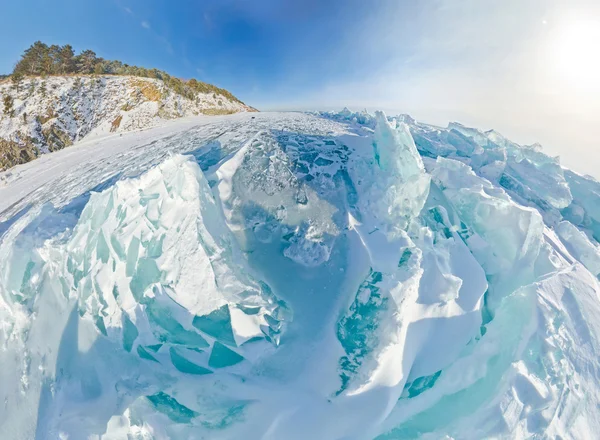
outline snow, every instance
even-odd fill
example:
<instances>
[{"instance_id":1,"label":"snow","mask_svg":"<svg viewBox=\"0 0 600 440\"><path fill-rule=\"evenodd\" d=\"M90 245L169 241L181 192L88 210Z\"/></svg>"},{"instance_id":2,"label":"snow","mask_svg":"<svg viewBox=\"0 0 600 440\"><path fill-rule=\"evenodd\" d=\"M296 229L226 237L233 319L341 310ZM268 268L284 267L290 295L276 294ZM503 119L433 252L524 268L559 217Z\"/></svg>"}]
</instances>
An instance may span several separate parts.
<instances>
[{"instance_id":1,"label":"snow","mask_svg":"<svg viewBox=\"0 0 600 440\"><path fill-rule=\"evenodd\" d=\"M25 78L17 86L8 81L0 84L0 99L9 96L13 101L13 114L0 117L0 138L21 143L32 143L42 154L60 149L82 140L105 136L113 132L121 133L153 127L167 120L198 115L206 111L229 113L251 111L250 107L221 95L199 93L194 100L186 98L169 89L162 81L156 79L124 76L55 76L44 78Z\"/></svg>"},{"instance_id":2,"label":"snow","mask_svg":"<svg viewBox=\"0 0 600 440\"><path fill-rule=\"evenodd\" d=\"M0 398L4 403L0 426L6 438L141 439L196 438L234 439L561 438L593 438L600 429L598 376L600 296L599 183L562 167L538 147L518 146L495 131L484 132L454 123L445 128L420 123L405 115L354 113L346 109L338 114L265 113L181 118L145 130L94 137L0 174Z\"/></svg>"}]
</instances>

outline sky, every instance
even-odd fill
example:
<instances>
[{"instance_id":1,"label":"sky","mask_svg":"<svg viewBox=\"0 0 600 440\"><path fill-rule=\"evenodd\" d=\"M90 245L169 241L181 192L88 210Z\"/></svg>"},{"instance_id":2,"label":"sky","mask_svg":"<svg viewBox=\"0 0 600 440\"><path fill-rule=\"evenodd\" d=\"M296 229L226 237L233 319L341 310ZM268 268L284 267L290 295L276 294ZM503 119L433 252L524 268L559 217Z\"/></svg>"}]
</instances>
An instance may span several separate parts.
<instances>
[{"instance_id":1,"label":"sky","mask_svg":"<svg viewBox=\"0 0 600 440\"><path fill-rule=\"evenodd\" d=\"M408 113L419 120L444 126L451 120L484 129L493 128L521 144L540 142L549 154L561 156L562 163L580 172L600 176L600 50L600 1L591 0L143 0L0 0L4 19L0 31L0 73L9 73L25 48L38 39L50 44L72 44L76 50L91 49L103 57L146 67L155 67L185 79L193 77L228 89L246 103L263 110L292 110L383 109L389 114Z\"/></svg>"}]
</instances>

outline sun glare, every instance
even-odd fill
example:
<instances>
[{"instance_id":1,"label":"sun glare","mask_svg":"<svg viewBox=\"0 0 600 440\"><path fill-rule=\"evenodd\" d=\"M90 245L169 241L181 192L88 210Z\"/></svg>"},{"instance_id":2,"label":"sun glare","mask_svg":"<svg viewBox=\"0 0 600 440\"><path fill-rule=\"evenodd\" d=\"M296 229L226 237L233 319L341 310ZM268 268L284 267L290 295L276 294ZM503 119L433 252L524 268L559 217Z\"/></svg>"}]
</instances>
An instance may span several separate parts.
<instances>
[{"instance_id":1,"label":"sun glare","mask_svg":"<svg viewBox=\"0 0 600 440\"><path fill-rule=\"evenodd\" d=\"M557 72L569 86L585 90L596 90L600 88L600 21L588 19L581 19L569 23L557 30L555 42L552 47L553 57L556 64Z\"/></svg>"}]
</instances>

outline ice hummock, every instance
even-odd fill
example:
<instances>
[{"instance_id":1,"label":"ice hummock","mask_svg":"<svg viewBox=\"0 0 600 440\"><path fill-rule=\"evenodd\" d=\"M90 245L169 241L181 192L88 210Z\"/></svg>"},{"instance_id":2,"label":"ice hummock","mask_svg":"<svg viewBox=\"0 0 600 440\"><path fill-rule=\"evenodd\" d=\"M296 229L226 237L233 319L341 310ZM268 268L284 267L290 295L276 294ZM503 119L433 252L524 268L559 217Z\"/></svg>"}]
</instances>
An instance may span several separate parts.
<instances>
[{"instance_id":1,"label":"ice hummock","mask_svg":"<svg viewBox=\"0 0 600 440\"><path fill-rule=\"evenodd\" d=\"M207 348L206 335L235 347L251 337L260 336L276 342L265 315L281 316L280 308L284 307L261 282L251 277L204 176L195 162L184 156L174 156L138 178L119 182L111 189L92 195L83 211L71 238L62 248L46 250L62 256L62 260L47 261L53 272L78 298L80 311L102 325L110 335L114 332L119 333L124 318L140 332L140 338L146 346L161 343L184 344L189 347ZM243 321L243 334L237 336L236 323L230 312L231 308L260 310Z\"/></svg>"},{"instance_id":2,"label":"ice hummock","mask_svg":"<svg viewBox=\"0 0 600 440\"><path fill-rule=\"evenodd\" d=\"M0 396L5 403L0 426L9 438L175 438L354 439L528 437L591 438L600 428L597 379L600 252L597 201L600 187L595 179L566 170L537 146L520 146L492 130L486 132L453 123L446 128L424 124L404 115L345 111L318 115L273 114L183 125L112 139L58 155L62 166L88 160L51 180L32 163L17 171L0 192ZM102 155L102 146L119 152L123 164ZM19 201L7 192L13 187L25 196Z\"/></svg>"}]
</instances>

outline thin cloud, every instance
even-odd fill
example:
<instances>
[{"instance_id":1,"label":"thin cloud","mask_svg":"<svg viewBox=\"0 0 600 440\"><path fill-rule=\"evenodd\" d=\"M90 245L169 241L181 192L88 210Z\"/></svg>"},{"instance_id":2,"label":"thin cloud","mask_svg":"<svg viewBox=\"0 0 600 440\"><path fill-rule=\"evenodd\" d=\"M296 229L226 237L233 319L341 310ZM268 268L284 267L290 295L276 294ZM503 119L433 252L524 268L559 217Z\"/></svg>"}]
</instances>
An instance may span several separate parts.
<instances>
[{"instance_id":1,"label":"thin cloud","mask_svg":"<svg viewBox=\"0 0 600 440\"><path fill-rule=\"evenodd\" d=\"M156 40L158 40L164 47L167 52L172 55L174 51L173 47L169 39L164 36L156 31L147 20L142 20L139 25L150 32ZM124 11L124 12L133 17L136 18L136 14L132 10L130 7L121 4L117 2L118 7Z\"/></svg>"},{"instance_id":2,"label":"thin cloud","mask_svg":"<svg viewBox=\"0 0 600 440\"><path fill-rule=\"evenodd\" d=\"M133 16L134 14L132 10L129 6L123 5L120 0L115 0L115 3L119 9L120 9L126 13Z\"/></svg>"},{"instance_id":3,"label":"thin cloud","mask_svg":"<svg viewBox=\"0 0 600 440\"><path fill-rule=\"evenodd\" d=\"M212 29L216 26L214 26L214 22L211 16L208 12L205 11L203 15L203 20L205 25L207 29Z\"/></svg>"}]
</instances>

